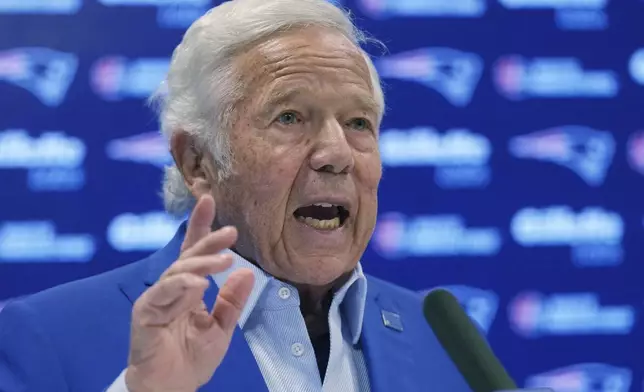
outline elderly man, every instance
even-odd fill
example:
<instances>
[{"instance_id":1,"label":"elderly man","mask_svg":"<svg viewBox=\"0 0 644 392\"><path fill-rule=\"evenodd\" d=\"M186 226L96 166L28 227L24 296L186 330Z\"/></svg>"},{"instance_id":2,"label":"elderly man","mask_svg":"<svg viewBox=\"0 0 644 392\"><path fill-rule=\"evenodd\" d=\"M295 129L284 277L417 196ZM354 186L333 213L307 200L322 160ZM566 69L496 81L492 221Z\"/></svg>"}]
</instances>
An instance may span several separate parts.
<instances>
[{"instance_id":1,"label":"elderly man","mask_svg":"<svg viewBox=\"0 0 644 392\"><path fill-rule=\"evenodd\" d=\"M175 164L166 171L165 200L169 213L192 214L167 247L147 258L111 272L54 288L8 305L0 315L0 392L127 391L131 392L258 391L470 391L423 319L420 296L363 274L359 261L373 232L377 213L377 190L382 171L377 137L384 106L378 75L360 44L367 41L342 11L324 0L236 0L217 6L193 24L174 53L164 91L157 96L163 132L168 138Z\"/></svg>"}]
</instances>

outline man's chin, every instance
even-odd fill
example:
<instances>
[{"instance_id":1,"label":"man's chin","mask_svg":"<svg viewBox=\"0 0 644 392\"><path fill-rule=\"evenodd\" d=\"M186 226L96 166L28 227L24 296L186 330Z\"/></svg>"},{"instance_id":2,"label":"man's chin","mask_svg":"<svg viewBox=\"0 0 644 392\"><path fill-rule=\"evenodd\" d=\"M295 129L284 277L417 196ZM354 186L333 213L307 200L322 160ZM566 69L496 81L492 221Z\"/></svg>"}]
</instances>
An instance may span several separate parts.
<instances>
[{"instance_id":1,"label":"man's chin","mask_svg":"<svg viewBox=\"0 0 644 392\"><path fill-rule=\"evenodd\" d=\"M328 251L316 253L312 253L309 248L308 251L292 252L297 255L295 260L296 266L291 271L287 271L292 277L290 280L294 283L315 286L322 286L333 285L341 278L351 273L356 266L357 262L346 252L336 252L331 255Z\"/></svg>"},{"instance_id":2,"label":"man's chin","mask_svg":"<svg viewBox=\"0 0 644 392\"><path fill-rule=\"evenodd\" d=\"M353 226L351 219L340 227L330 229L313 227L305 222L294 218L288 221L288 227L285 233L284 243L286 252L290 261L291 271L283 271L288 274L292 274L292 279L297 280L297 283L320 286L331 284L355 268L358 258L355 253L355 243Z\"/></svg>"}]
</instances>

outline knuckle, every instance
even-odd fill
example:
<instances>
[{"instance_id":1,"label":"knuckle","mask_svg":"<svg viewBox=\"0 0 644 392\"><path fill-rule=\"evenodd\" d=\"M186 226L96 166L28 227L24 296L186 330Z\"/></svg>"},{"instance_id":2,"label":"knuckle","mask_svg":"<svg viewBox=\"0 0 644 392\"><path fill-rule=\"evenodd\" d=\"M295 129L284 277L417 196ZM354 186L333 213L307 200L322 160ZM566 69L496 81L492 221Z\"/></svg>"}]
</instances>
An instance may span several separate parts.
<instances>
[{"instance_id":1,"label":"knuckle","mask_svg":"<svg viewBox=\"0 0 644 392\"><path fill-rule=\"evenodd\" d=\"M241 301L234 295L227 291L225 291L221 293L221 299L223 299L226 303L234 308L239 311L243 310L243 305Z\"/></svg>"},{"instance_id":2,"label":"knuckle","mask_svg":"<svg viewBox=\"0 0 644 392\"><path fill-rule=\"evenodd\" d=\"M162 274L160 280L166 279L183 273L187 266L189 266L191 258L190 257L180 256L177 260L170 265Z\"/></svg>"},{"instance_id":3,"label":"knuckle","mask_svg":"<svg viewBox=\"0 0 644 392\"><path fill-rule=\"evenodd\" d=\"M149 311L150 306L148 302L147 298L141 297L134 303L132 311L132 318L135 320L142 319L146 313L150 312Z\"/></svg>"}]
</instances>

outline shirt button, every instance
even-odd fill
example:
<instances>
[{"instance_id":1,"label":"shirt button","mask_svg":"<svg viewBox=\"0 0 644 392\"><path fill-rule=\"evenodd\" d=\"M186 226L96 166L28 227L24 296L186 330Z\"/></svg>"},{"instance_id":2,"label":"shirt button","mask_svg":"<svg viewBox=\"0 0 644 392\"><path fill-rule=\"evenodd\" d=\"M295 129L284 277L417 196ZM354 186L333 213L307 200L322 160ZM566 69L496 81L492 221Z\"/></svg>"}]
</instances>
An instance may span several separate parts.
<instances>
[{"instance_id":1,"label":"shirt button","mask_svg":"<svg viewBox=\"0 0 644 392\"><path fill-rule=\"evenodd\" d=\"M285 300L289 298L291 294L290 289L286 287L282 287L278 290L278 294L281 299Z\"/></svg>"},{"instance_id":2,"label":"shirt button","mask_svg":"<svg viewBox=\"0 0 644 392\"><path fill-rule=\"evenodd\" d=\"M300 343L294 343L291 347L291 351L294 356L299 357L303 355L304 353L304 348L302 344Z\"/></svg>"}]
</instances>

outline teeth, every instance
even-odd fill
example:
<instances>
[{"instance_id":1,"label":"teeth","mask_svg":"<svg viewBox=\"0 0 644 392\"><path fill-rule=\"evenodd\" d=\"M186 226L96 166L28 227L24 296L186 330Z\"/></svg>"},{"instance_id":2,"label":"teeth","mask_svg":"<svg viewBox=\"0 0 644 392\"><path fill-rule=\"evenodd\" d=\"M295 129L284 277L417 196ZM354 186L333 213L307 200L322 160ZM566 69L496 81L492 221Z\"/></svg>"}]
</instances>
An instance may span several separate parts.
<instances>
[{"instance_id":1,"label":"teeth","mask_svg":"<svg viewBox=\"0 0 644 392\"><path fill-rule=\"evenodd\" d=\"M327 203L315 203L314 206L325 207L333 207L333 204Z\"/></svg>"},{"instance_id":2,"label":"teeth","mask_svg":"<svg viewBox=\"0 0 644 392\"><path fill-rule=\"evenodd\" d=\"M304 218L298 218L299 220L312 227L321 230L332 230L336 229L340 227L340 218L338 217L328 220L320 220L309 217Z\"/></svg>"}]
</instances>

